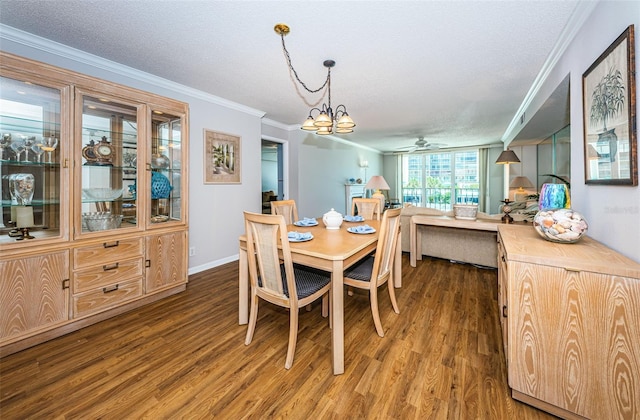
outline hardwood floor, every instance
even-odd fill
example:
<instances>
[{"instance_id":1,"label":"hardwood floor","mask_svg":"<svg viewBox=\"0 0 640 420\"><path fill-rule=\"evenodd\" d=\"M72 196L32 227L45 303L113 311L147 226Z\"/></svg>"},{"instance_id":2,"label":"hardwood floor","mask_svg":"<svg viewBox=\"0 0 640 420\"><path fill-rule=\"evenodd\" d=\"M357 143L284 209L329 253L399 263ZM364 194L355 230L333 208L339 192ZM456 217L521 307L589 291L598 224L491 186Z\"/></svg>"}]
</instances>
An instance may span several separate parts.
<instances>
[{"instance_id":1,"label":"hardwood floor","mask_svg":"<svg viewBox=\"0 0 640 420\"><path fill-rule=\"evenodd\" d=\"M294 365L289 371L284 368L288 329L287 311L262 302L254 339L250 346L243 345L247 326L238 326L237 301L238 263L232 263L191 276L188 291L26 350L0 359L0 418L5 419L47 418L85 419L188 418L250 418L503 419L547 419L555 417L511 399L507 385L496 299L496 271L427 258L412 269L407 254L403 255L403 287L396 292L401 313L394 314L386 290L380 289L380 313L386 337L380 338L375 331L366 294L355 290L355 296L345 296L345 375L332 376L328 320L321 317L319 302L308 312L302 308Z\"/></svg>"}]
</instances>

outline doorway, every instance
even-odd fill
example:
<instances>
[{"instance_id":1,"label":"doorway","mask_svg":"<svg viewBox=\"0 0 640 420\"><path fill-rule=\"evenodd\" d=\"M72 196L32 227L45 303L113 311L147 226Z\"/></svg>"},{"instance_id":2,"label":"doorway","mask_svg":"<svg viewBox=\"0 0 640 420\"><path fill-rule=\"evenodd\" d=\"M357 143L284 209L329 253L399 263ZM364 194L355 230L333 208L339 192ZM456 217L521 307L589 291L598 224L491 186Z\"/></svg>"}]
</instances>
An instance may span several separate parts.
<instances>
[{"instance_id":1,"label":"doorway","mask_svg":"<svg viewBox=\"0 0 640 420\"><path fill-rule=\"evenodd\" d=\"M261 156L261 171L262 193L262 213L270 213L270 201L285 199L284 158L284 147L283 143L262 139Z\"/></svg>"}]
</instances>

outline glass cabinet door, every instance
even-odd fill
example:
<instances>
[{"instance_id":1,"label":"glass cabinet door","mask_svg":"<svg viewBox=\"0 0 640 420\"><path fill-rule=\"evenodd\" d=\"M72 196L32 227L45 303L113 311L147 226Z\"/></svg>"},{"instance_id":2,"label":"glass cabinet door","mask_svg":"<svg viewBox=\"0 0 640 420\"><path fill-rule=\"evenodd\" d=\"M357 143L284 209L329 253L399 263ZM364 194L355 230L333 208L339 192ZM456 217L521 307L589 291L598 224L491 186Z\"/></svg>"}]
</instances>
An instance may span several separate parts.
<instances>
[{"instance_id":1,"label":"glass cabinet door","mask_svg":"<svg viewBox=\"0 0 640 420\"><path fill-rule=\"evenodd\" d=\"M151 226L166 222L184 222L182 193L183 183L182 176L184 115L154 109L151 113L151 150L150 163L147 169L151 171L150 212L148 219Z\"/></svg>"},{"instance_id":2,"label":"glass cabinet door","mask_svg":"<svg viewBox=\"0 0 640 420\"><path fill-rule=\"evenodd\" d=\"M138 139L140 106L136 104L126 104L99 94L80 93L76 95L77 108L81 114L77 119L81 125L76 132L76 137L81 140L81 144L77 146L76 155L81 154L76 160L82 162L76 182L80 190L75 192L80 196L80 227L75 229L83 234L138 227L138 202L137 198L138 176Z\"/></svg>"},{"instance_id":3,"label":"glass cabinet door","mask_svg":"<svg viewBox=\"0 0 640 420\"><path fill-rule=\"evenodd\" d=\"M65 203L61 209L61 192L63 188L61 172L63 135L68 139L68 132L61 133L61 106L64 88L53 88L4 76L0 78L0 244L31 243L30 239L59 238L67 232L61 224L66 223L62 214L69 214Z\"/></svg>"}]
</instances>

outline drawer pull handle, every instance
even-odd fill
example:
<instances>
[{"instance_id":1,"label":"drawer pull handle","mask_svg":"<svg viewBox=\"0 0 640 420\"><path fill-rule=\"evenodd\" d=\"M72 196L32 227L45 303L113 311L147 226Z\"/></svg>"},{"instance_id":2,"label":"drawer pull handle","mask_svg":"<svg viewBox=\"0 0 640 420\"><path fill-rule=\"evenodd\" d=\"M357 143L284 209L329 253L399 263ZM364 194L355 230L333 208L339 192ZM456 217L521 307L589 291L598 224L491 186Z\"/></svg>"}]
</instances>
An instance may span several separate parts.
<instances>
[{"instance_id":1,"label":"drawer pull handle","mask_svg":"<svg viewBox=\"0 0 640 420\"><path fill-rule=\"evenodd\" d=\"M502 316L505 318L509 317L507 315L507 306L505 305L503 305L502 310Z\"/></svg>"},{"instance_id":2,"label":"drawer pull handle","mask_svg":"<svg viewBox=\"0 0 640 420\"><path fill-rule=\"evenodd\" d=\"M114 243L103 243L103 247L106 248L110 248L119 246L119 241L115 241Z\"/></svg>"},{"instance_id":3,"label":"drawer pull handle","mask_svg":"<svg viewBox=\"0 0 640 420\"><path fill-rule=\"evenodd\" d=\"M506 262L505 256L503 255L501 255L501 260L504 262Z\"/></svg>"},{"instance_id":4,"label":"drawer pull handle","mask_svg":"<svg viewBox=\"0 0 640 420\"><path fill-rule=\"evenodd\" d=\"M110 265L103 265L103 271L108 271L117 269L119 267L119 263L116 263L109 266Z\"/></svg>"},{"instance_id":5,"label":"drawer pull handle","mask_svg":"<svg viewBox=\"0 0 640 420\"><path fill-rule=\"evenodd\" d=\"M107 293L117 291L119 287L119 284L116 284L116 285L109 287L104 287L103 289L103 293Z\"/></svg>"}]
</instances>

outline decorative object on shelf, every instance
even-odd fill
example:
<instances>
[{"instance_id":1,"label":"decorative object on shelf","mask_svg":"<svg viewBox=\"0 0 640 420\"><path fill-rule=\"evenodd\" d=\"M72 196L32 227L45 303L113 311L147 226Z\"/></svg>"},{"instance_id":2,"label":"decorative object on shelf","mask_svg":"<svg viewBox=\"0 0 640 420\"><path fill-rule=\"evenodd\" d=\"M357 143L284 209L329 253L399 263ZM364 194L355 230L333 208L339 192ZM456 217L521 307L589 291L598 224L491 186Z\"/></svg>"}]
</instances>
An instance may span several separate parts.
<instances>
[{"instance_id":1,"label":"decorative object on shelf","mask_svg":"<svg viewBox=\"0 0 640 420\"><path fill-rule=\"evenodd\" d=\"M511 150L508 149L501 152L495 163L498 164L505 164L520 163L520 160L515 153Z\"/></svg>"},{"instance_id":2,"label":"decorative object on shelf","mask_svg":"<svg viewBox=\"0 0 640 420\"><path fill-rule=\"evenodd\" d=\"M204 132L204 160L204 184L227 183L241 183L240 172L241 165L240 158L240 149L241 137L205 129Z\"/></svg>"},{"instance_id":3,"label":"decorative object on shelf","mask_svg":"<svg viewBox=\"0 0 640 420\"><path fill-rule=\"evenodd\" d=\"M162 199L169 198L171 191L173 188L170 183L169 179L164 175L158 172L152 172L151 189L151 199Z\"/></svg>"},{"instance_id":4,"label":"decorative object on shelf","mask_svg":"<svg viewBox=\"0 0 640 420\"><path fill-rule=\"evenodd\" d=\"M12 203L22 206L27 206L31 204L35 189L35 179L33 174L27 173L18 173L9 175L9 184L10 194L12 198Z\"/></svg>"},{"instance_id":5,"label":"decorative object on shelf","mask_svg":"<svg viewBox=\"0 0 640 420\"><path fill-rule=\"evenodd\" d=\"M321 108L313 108L309 111L309 115L302 125L301 129L308 131L313 131L317 134L322 135L327 135L335 133L340 134L351 133L356 125L348 114L345 105L340 104L334 110L331 106L331 68L335 66L335 60L326 60L322 63L327 69L327 76L323 84L317 89L313 90L308 88L305 83L301 81L292 65L290 55L285 45L284 37L290 32L290 28L286 24L280 23L275 25L274 30L277 34L281 36L283 51L285 55L289 69L299 84L309 93L316 93L327 87L326 92L328 95L328 104L323 103ZM312 115L314 110L318 112L317 118Z\"/></svg>"},{"instance_id":6,"label":"decorative object on shelf","mask_svg":"<svg viewBox=\"0 0 640 420\"><path fill-rule=\"evenodd\" d=\"M82 154L86 161L85 165L89 165L108 166L113 165L114 149L110 142L108 140L106 136L102 136L100 142L96 143L92 139L82 150Z\"/></svg>"},{"instance_id":7,"label":"decorative object on shelf","mask_svg":"<svg viewBox=\"0 0 640 420\"><path fill-rule=\"evenodd\" d=\"M380 190L390 190L389 186L385 179L381 175L371 177L365 186L365 189L371 189L375 191L370 198L377 198L380 202L380 210L382 213L386 199L384 195Z\"/></svg>"},{"instance_id":8,"label":"decorative object on shelf","mask_svg":"<svg viewBox=\"0 0 640 420\"><path fill-rule=\"evenodd\" d=\"M98 201L112 201L117 199L121 197L123 193L123 188L82 188L82 194L84 199Z\"/></svg>"},{"instance_id":9,"label":"decorative object on shelf","mask_svg":"<svg viewBox=\"0 0 640 420\"><path fill-rule=\"evenodd\" d=\"M356 180L356 184L362 184L362 182L363 182L361 178L359 178Z\"/></svg>"},{"instance_id":10,"label":"decorative object on shelf","mask_svg":"<svg viewBox=\"0 0 640 420\"><path fill-rule=\"evenodd\" d=\"M343 216L332 208L331 210L323 215L322 220L326 228L330 230L335 230L339 229L343 221Z\"/></svg>"},{"instance_id":11,"label":"decorative object on shelf","mask_svg":"<svg viewBox=\"0 0 640 420\"><path fill-rule=\"evenodd\" d=\"M354 184L356 181L356 179L354 178L349 178L347 182L349 184Z\"/></svg>"},{"instance_id":12,"label":"decorative object on shelf","mask_svg":"<svg viewBox=\"0 0 640 420\"><path fill-rule=\"evenodd\" d=\"M52 158L52 152L57 148L58 144L58 138L53 136L46 136L48 137L43 137L42 142L43 143L38 143L38 144L43 150L47 152L48 156L48 162L46 163L53 163Z\"/></svg>"},{"instance_id":13,"label":"decorative object on shelf","mask_svg":"<svg viewBox=\"0 0 640 420\"><path fill-rule=\"evenodd\" d=\"M553 210L543 210L537 213L534 219L533 226L537 233L545 239L552 242L563 243L574 243L580 240L588 230L588 224L582 215L576 211L571 209L560 208Z\"/></svg>"},{"instance_id":14,"label":"decorative object on shelf","mask_svg":"<svg viewBox=\"0 0 640 420\"><path fill-rule=\"evenodd\" d=\"M11 134L7 133L3 133L0 137L0 160L4 160L4 153L5 149L9 148L11 143Z\"/></svg>"},{"instance_id":15,"label":"decorative object on shelf","mask_svg":"<svg viewBox=\"0 0 640 420\"><path fill-rule=\"evenodd\" d=\"M22 161L21 156L22 152L26 150L25 139L26 141L26 136L19 134L12 134L11 139L10 148L15 152L16 161ZM26 161L26 155L25 158Z\"/></svg>"},{"instance_id":16,"label":"decorative object on shelf","mask_svg":"<svg viewBox=\"0 0 640 420\"><path fill-rule=\"evenodd\" d=\"M100 231L105 230L116 229L120 227L122 221L123 215L119 215L113 214L109 212L97 212L93 213L83 213L83 223L89 231Z\"/></svg>"},{"instance_id":17,"label":"decorative object on shelf","mask_svg":"<svg viewBox=\"0 0 640 420\"><path fill-rule=\"evenodd\" d=\"M506 199L501 202L505 204L502 207L502 211L504 214L501 220L503 224L509 224L513 223L513 218L512 218L509 213L513 210L510 204L513 202L508 199L509 198L504 198Z\"/></svg>"},{"instance_id":18,"label":"decorative object on shelf","mask_svg":"<svg viewBox=\"0 0 640 420\"><path fill-rule=\"evenodd\" d=\"M477 220L478 204L457 204L453 205L454 217L461 220Z\"/></svg>"},{"instance_id":19,"label":"decorative object on shelf","mask_svg":"<svg viewBox=\"0 0 640 420\"><path fill-rule=\"evenodd\" d=\"M18 235L9 235L16 237L16 240L32 239L36 238L30 234L28 230L34 226L34 218L33 207L24 205L20 205L15 207L15 212L16 216L15 218Z\"/></svg>"},{"instance_id":20,"label":"decorative object on shelf","mask_svg":"<svg viewBox=\"0 0 640 420\"><path fill-rule=\"evenodd\" d=\"M152 155L151 160L151 167L154 169L168 169L170 165L170 159L166 156L160 153L156 153Z\"/></svg>"},{"instance_id":21,"label":"decorative object on shelf","mask_svg":"<svg viewBox=\"0 0 640 420\"><path fill-rule=\"evenodd\" d=\"M42 163L42 156L45 152L45 151L42 147L42 143L36 143L31 146L31 151L35 154L37 159L36 162L38 163Z\"/></svg>"},{"instance_id":22,"label":"decorative object on shelf","mask_svg":"<svg viewBox=\"0 0 640 420\"><path fill-rule=\"evenodd\" d=\"M566 183L560 184L546 183L542 185L539 200L539 210L551 210L563 208L571 208L571 203L569 189Z\"/></svg>"},{"instance_id":23,"label":"decorative object on shelf","mask_svg":"<svg viewBox=\"0 0 640 420\"><path fill-rule=\"evenodd\" d=\"M636 87L635 76L635 49L634 26L630 25L583 74L583 93L584 148L585 184L638 185L636 112L635 91Z\"/></svg>"},{"instance_id":24,"label":"decorative object on shelf","mask_svg":"<svg viewBox=\"0 0 640 420\"><path fill-rule=\"evenodd\" d=\"M519 188L514 194L514 201L518 202L519 201L525 201L528 194L524 189L527 188L534 188L534 186L528 178L524 176L517 176L512 180L510 184L510 188Z\"/></svg>"}]
</instances>

